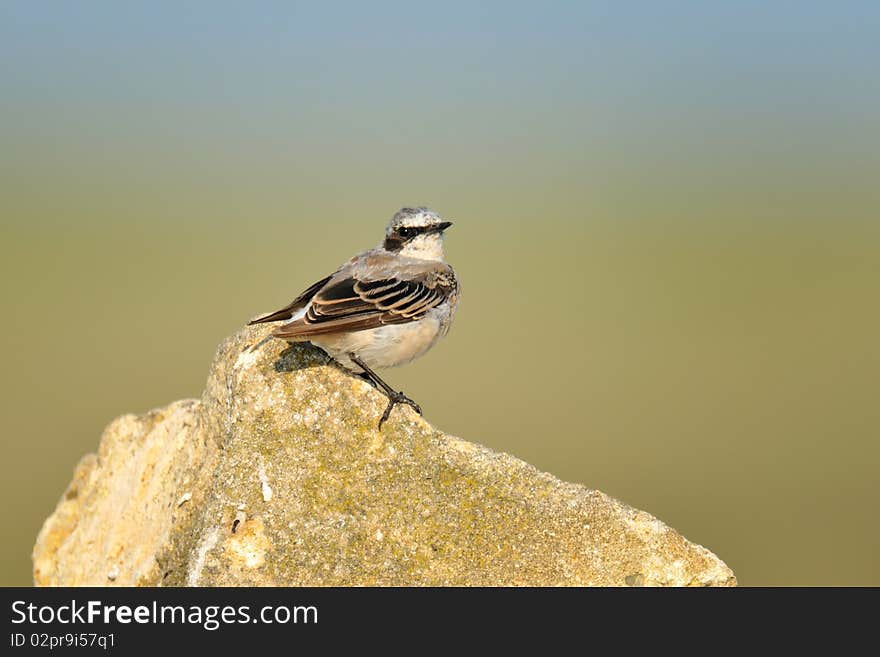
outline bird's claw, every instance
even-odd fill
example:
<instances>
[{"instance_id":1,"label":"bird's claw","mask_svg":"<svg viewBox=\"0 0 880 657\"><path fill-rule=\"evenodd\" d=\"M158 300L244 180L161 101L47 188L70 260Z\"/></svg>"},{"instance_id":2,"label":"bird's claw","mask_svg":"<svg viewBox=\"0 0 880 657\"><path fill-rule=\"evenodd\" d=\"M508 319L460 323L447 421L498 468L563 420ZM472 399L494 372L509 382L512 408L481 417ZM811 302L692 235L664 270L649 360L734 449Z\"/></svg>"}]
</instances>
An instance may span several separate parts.
<instances>
[{"instance_id":1,"label":"bird's claw","mask_svg":"<svg viewBox=\"0 0 880 657\"><path fill-rule=\"evenodd\" d=\"M389 401L378 424L378 430L380 430L385 421L387 421L395 405L400 404L405 404L409 406L420 415L422 415L422 411L419 405L413 400L408 397L402 392L397 392L392 395L390 393L388 396Z\"/></svg>"}]
</instances>

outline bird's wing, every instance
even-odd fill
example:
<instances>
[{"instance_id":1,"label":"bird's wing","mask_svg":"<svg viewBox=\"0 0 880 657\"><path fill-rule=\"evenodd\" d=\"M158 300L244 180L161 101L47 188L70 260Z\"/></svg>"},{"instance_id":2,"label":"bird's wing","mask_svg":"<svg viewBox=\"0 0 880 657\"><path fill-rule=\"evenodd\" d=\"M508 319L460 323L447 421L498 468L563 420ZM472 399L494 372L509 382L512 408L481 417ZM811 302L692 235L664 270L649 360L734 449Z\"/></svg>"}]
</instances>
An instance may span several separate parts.
<instances>
[{"instance_id":1,"label":"bird's wing","mask_svg":"<svg viewBox=\"0 0 880 657\"><path fill-rule=\"evenodd\" d=\"M333 275L331 275L317 282L305 290L289 304L283 308L271 313L253 320L248 323L248 325L285 320L289 319L297 312L306 306L316 293L330 281Z\"/></svg>"},{"instance_id":2,"label":"bird's wing","mask_svg":"<svg viewBox=\"0 0 880 657\"><path fill-rule=\"evenodd\" d=\"M298 338L302 339L325 334L366 330L389 324L401 324L421 319L431 309L446 301L456 288L455 278L447 274L448 266L441 270L431 269L413 275L409 272L405 275L397 274L368 279L350 271L345 276L335 277L312 297L307 309L303 316L278 328L272 335L279 338Z\"/></svg>"}]
</instances>

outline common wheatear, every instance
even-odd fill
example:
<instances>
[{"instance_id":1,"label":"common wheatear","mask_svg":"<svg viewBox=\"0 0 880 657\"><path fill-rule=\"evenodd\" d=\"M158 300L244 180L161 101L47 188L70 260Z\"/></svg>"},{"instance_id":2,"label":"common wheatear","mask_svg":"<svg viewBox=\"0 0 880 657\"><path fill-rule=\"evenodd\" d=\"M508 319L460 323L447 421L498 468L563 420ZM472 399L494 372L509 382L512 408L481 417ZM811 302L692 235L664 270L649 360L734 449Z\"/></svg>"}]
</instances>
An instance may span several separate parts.
<instances>
[{"instance_id":1,"label":"common wheatear","mask_svg":"<svg viewBox=\"0 0 880 657\"><path fill-rule=\"evenodd\" d=\"M405 403L421 414L419 405L399 391L395 391L373 371L405 364L423 355L449 330L460 297L460 287L453 270L445 261L443 234L452 224L427 208L401 208L389 221L383 241L378 247L356 255L332 274L312 285L284 308L254 320L248 324L284 321L270 336L291 342L310 342L320 347L339 364L371 382L385 393L389 402L379 422L379 430L397 403Z\"/></svg>"}]
</instances>

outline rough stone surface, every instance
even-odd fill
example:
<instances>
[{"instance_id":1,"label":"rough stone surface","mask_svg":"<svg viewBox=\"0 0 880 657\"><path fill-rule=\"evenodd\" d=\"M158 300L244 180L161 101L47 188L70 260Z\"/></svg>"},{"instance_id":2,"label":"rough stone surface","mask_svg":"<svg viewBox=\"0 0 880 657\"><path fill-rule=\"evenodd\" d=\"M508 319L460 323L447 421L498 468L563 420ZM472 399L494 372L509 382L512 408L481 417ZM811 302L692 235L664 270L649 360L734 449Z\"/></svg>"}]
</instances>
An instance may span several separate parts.
<instances>
[{"instance_id":1,"label":"rough stone surface","mask_svg":"<svg viewBox=\"0 0 880 657\"><path fill-rule=\"evenodd\" d=\"M513 457L441 433L407 407L398 407L380 433L375 427L386 400L368 384L328 364L325 354L305 344L289 347L275 340L249 351L267 332L263 327L245 328L219 346L202 400L180 401L144 416L121 416L107 427L97 454L84 457L54 514L45 523L34 549L34 580L39 585L734 585L737 581L728 567L708 550L690 542L653 517L594 490L561 481Z\"/></svg>"}]
</instances>

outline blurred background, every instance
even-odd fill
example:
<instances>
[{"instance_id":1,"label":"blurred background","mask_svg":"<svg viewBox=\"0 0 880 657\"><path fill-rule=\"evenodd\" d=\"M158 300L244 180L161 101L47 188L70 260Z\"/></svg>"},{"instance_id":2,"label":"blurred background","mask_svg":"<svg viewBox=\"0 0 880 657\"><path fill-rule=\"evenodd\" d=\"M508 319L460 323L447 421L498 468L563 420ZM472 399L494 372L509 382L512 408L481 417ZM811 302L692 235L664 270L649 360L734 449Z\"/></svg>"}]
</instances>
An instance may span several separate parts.
<instances>
[{"instance_id":1,"label":"blurred background","mask_svg":"<svg viewBox=\"0 0 880 657\"><path fill-rule=\"evenodd\" d=\"M113 417L200 395L215 346L253 315L276 308L355 252L378 243L387 218L402 205L426 204L455 221L446 250L463 282L463 301L450 336L425 358L387 378L424 405L427 419L449 433L510 453L562 478L597 488L649 512L726 560L744 585L880 585L880 525L877 521L880 411L880 8L871 2L461 3L44 3L0 2L0 214L2 225L3 460L4 539L0 545L0 584L30 585L30 550L43 520L55 507L80 456L96 449L101 431Z\"/></svg>"}]
</instances>

